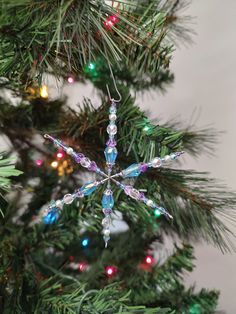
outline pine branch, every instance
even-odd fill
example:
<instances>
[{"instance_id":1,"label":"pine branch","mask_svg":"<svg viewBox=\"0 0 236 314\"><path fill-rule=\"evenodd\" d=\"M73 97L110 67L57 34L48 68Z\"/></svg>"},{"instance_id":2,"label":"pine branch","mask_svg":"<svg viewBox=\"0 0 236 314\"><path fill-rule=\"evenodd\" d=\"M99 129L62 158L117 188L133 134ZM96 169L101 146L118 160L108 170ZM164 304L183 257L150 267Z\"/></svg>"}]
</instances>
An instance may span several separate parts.
<instances>
[{"instance_id":1,"label":"pine branch","mask_svg":"<svg viewBox=\"0 0 236 314\"><path fill-rule=\"evenodd\" d=\"M151 73L156 72L159 68L168 66L172 49L170 44L165 41L166 34L169 28L174 29L177 21L176 6L173 19L173 12L169 14L168 6L154 2L146 1L142 3L129 1L119 7L119 13L111 6L107 5L102 1L81 1L71 0L66 2L42 1L41 2L24 0L18 1L13 0L7 1L1 0L2 13L0 20L1 46L0 56L2 61L0 68L1 75L10 79L11 83L15 82L29 84L32 79L38 78L40 83L42 73L52 69L56 76L71 73L79 73L88 62L95 60L99 56L104 56L110 63L118 64L124 62L136 69L141 73L147 70ZM113 26L111 31L106 30L103 24L109 15L118 15L119 23ZM182 35L179 30L175 35Z\"/></svg>"}]
</instances>

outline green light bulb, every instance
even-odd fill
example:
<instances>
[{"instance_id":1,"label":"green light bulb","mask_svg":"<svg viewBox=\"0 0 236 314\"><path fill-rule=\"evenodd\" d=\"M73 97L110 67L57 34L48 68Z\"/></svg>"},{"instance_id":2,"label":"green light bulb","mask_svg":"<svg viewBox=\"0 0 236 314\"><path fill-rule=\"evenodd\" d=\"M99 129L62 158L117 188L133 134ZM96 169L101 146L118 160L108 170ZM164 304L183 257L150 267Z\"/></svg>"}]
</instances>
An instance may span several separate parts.
<instances>
[{"instance_id":1,"label":"green light bulb","mask_svg":"<svg viewBox=\"0 0 236 314\"><path fill-rule=\"evenodd\" d=\"M88 67L90 70L94 70L95 68L95 64L93 63L89 63Z\"/></svg>"},{"instance_id":2,"label":"green light bulb","mask_svg":"<svg viewBox=\"0 0 236 314\"><path fill-rule=\"evenodd\" d=\"M160 211L156 208L154 211L154 214L156 218L160 217L161 215Z\"/></svg>"},{"instance_id":3,"label":"green light bulb","mask_svg":"<svg viewBox=\"0 0 236 314\"><path fill-rule=\"evenodd\" d=\"M144 132L148 132L150 129L151 128L147 125L145 126L144 126L143 130Z\"/></svg>"}]
</instances>

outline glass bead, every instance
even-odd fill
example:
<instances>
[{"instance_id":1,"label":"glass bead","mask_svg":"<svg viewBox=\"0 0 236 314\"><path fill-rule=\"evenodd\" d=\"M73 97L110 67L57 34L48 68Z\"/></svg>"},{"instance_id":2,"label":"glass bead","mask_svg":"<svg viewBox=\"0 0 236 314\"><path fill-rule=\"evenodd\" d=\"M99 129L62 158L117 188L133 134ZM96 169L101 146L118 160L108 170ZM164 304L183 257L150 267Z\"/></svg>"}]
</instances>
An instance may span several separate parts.
<instances>
[{"instance_id":1,"label":"glass bead","mask_svg":"<svg viewBox=\"0 0 236 314\"><path fill-rule=\"evenodd\" d=\"M151 161L152 167L156 168L161 166L162 164L162 162L160 158L157 157L155 158Z\"/></svg>"},{"instance_id":2,"label":"glass bead","mask_svg":"<svg viewBox=\"0 0 236 314\"><path fill-rule=\"evenodd\" d=\"M103 238L105 243L108 244L106 243L110 240L110 236L105 236L105 234Z\"/></svg>"},{"instance_id":3,"label":"glass bead","mask_svg":"<svg viewBox=\"0 0 236 314\"><path fill-rule=\"evenodd\" d=\"M165 162L167 162L171 160L171 156L170 155L166 155L164 158Z\"/></svg>"},{"instance_id":4,"label":"glass bead","mask_svg":"<svg viewBox=\"0 0 236 314\"><path fill-rule=\"evenodd\" d=\"M109 138L106 143L106 146L113 147L115 147L117 143L116 142L114 138Z\"/></svg>"},{"instance_id":5,"label":"glass bead","mask_svg":"<svg viewBox=\"0 0 236 314\"><path fill-rule=\"evenodd\" d=\"M109 120L111 121L115 121L117 118L116 114L114 113L113 113L109 115Z\"/></svg>"},{"instance_id":6,"label":"glass bead","mask_svg":"<svg viewBox=\"0 0 236 314\"><path fill-rule=\"evenodd\" d=\"M116 148L114 147L107 147L104 152L107 163L112 165L114 164L118 153Z\"/></svg>"},{"instance_id":7,"label":"glass bead","mask_svg":"<svg viewBox=\"0 0 236 314\"><path fill-rule=\"evenodd\" d=\"M55 203L56 207L61 208L62 208L63 204L64 203L60 200L57 200Z\"/></svg>"},{"instance_id":8,"label":"glass bead","mask_svg":"<svg viewBox=\"0 0 236 314\"><path fill-rule=\"evenodd\" d=\"M109 113L111 114L115 114L117 111L116 106L112 105L109 109Z\"/></svg>"},{"instance_id":9,"label":"glass bead","mask_svg":"<svg viewBox=\"0 0 236 314\"><path fill-rule=\"evenodd\" d=\"M85 196L89 195L96 190L97 186L97 183L95 182L90 182L92 183L88 183L84 185L80 188L80 192L84 194Z\"/></svg>"},{"instance_id":10,"label":"glass bead","mask_svg":"<svg viewBox=\"0 0 236 314\"><path fill-rule=\"evenodd\" d=\"M107 127L107 133L111 135L115 135L117 132L117 126L114 124L109 124Z\"/></svg>"},{"instance_id":11,"label":"glass bead","mask_svg":"<svg viewBox=\"0 0 236 314\"><path fill-rule=\"evenodd\" d=\"M146 206L153 207L154 206L154 202L151 200L147 200L146 204L148 205Z\"/></svg>"},{"instance_id":12,"label":"glass bead","mask_svg":"<svg viewBox=\"0 0 236 314\"><path fill-rule=\"evenodd\" d=\"M177 156L176 155L175 153L171 153L170 156L171 159L174 160L175 160Z\"/></svg>"},{"instance_id":13,"label":"glass bead","mask_svg":"<svg viewBox=\"0 0 236 314\"><path fill-rule=\"evenodd\" d=\"M95 162L93 161L92 161L89 166L88 169L92 171L96 171L98 167L97 166Z\"/></svg>"},{"instance_id":14,"label":"glass bead","mask_svg":"<svg viewBox=\"0 0 236 314\"><path fill-rule=\"evenodd\" d=\"M132 197L134 199L138 200L140 197L140 192L137 190L133 188L130 190L130 194L129 192L130 197Z\"/></svg>"},{"instance_id":15,"label":"glass bead","mask_svg":"<svg viewBox=\"0 0 236 314\"><path fill-rule=\"evenodd\" d=\"M142 172L146 172L148 168L148 164L143 163L141 164L140 165L140 171Z\"/></svg>"},{"instance_id":16,"label":"glass bead","mask_svg":"<svg viewBox=\"0 0 236 314\"><path fill-rule=\"evenodd\" d=\"M110 225L110 221L109 217L105 217L102 221L103 228L104 227L108 227Z\"/></svg>"},{"instance_id":17,"label":"glass bead","mask_svg":"<svg viewBox=\"0 0 236 314\"><path fill-rule=\"evenodd\" d=\"M74 198L71 194L66 194L63 198L64 203L67 204L71 204L73 202Z\"/></svg>"},{"instance_id":18,"label":"glass bead","mask_svg":"<svg viewBox=\"0 0 236 314\"><path fill-rule=\"evenodd\" d=\"M80 163L81 159L83 159L85 156L81 153L77 153L79 154L74 154L75 161L78 163Z\"/></svg>"},{"instance_id":19,"label":"glass bead","mask_svg":"<svg viewBox=\"0 0 236 314\"><path fill-rule=\"evenodd\" d=\"M103 232L104 236L109 236L110 234L110 229L104 229Z\"/></svg>"},{"instance_id":20,"label":"glass bead","mask_svg":"<svg viewBox=\"0 0 236 314\"><path fill-rule=\"evenodd\" d=\"M81 159L80 163L83 167L88 168L90 166L91 162L89 158L85 157Z\"/></svg>"},{"instance_id":21,"label":"glass bead","mask_svg":"<svg viewBox=\"0 0 236 314\"><path fill-rule=\"evenodd\" d=\"M59 216L58 208L54 207L55 208L50 209L46 216L43 217L43 220L45 224L52 224L56 222L58 220Z\"/></svg>"},{"instance_id":22,"label":"glass bead","mask_svg":"<svg viewBox=\"0 0 236 314\"><path fill-rule=\"evenodd\" d=\"M141 172L140 165L138 164L133 164L124 170L122 172L123 177L127 178L130 177L135 177L139 176L139 175Z\"/></svg>"},{"instance_id":23,"label":"glass bead","mask_svg":"<svg viewBox=\"0 0 236 314\"><path fill-rule=\"evenodd\" d=\"M66 153L69 155L72 155L73 153L73 148L69 147L66 149Z\"/></svg>"},{"instance_id":24,"label":"glass bead","mask_svg":"<svg viewBox=\"0 0 236 314\"><path fill-rule=\"evenodd\" d=\"M111 214L112 213L112 209L110 208L105 208L104 207L103 212L106 216Z\"/></svg>"},{"instance_id":25,"label":"glass bead","mask_svg":"<svg viewBox=\"0 0 236 314\"><path fill-rule=\"evenodd\" d=\"M107 189L104 193L102 199L102 204L103 208L112 208L114 205L114 199L112 193L113 192L109 189Z\"/></svg>"}]
</instances>

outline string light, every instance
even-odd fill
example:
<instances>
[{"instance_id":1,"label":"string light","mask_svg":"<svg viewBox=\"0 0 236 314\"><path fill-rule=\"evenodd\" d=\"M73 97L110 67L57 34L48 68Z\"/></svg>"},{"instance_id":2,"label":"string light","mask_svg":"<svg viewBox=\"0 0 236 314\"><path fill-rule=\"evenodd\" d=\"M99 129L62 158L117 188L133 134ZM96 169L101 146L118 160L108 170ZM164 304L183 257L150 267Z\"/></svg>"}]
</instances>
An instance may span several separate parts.
<instances>
[{"instance_id":1,"label":"string light","mask_svg":"<svg viewBox=\"0 0 236 314\"><path fill-rule=\"evenodd\" d=\"M154 211L154 216L157 218L159 218L161 215L160 211L156 208Z\"/></svg>"},{"instance_id":2,"label":"string light","mask_svg":"<svg viewBox=\"0 0 236 314\"><path fill-rule=\"evenodd\" d=\"M46 85L42 85L40 88L40 96L43 98L48 98L48 86Z\"/></svg>"},{"instance_id":3,"label":"string light","mask_svg":"<svg viewBox=\"0 0 236 314\"><path fill-rule=\"evenodd\" d=\"M51 161L51 167L56 169L58 166L58 162L57 161L53 161L52 163Z\"/></svg>"},{"instance_id":4,"label":"string light","mask_svg":"<svg viewBox=\"0 0 236 314\"><path fill-rule=\"evenodd\" d=\"M37 159L36 161L35 159L35 163L38 167L42 166L43 162L43 160L41 159Z\"/></svg>"},{"instance_id":5,"label":"string light","mask_svg":"<svg viewBox=\"0 0 236 314\"><path fill-rule=\"evenodd\" d=\"M147 125L143 127L143 131L146 132L148 132L151 128L151 127Z\"/></svg>"},{"instance_id":6,"label":"string light","mask_svg":"<svg viewBox=\"0 0 236 314\"><path fill-rule=\"evenodd\" d=\"M113 266L107 266L105 270L108 277L111 277L112 276L117 272L117 268Z\"/></svg>"},{"instance_id":7,"label":"string light","mask_svg":"<svg viewBox=\"0 0 236 314\"><path fill-rule=\"evenodd\" d=\"M87 268L87 264L83 262L79 263L78 264L78 268L80 272L81 270L81 272L85 270Z\"/></svg>"},{"instance_id":8,"label":"string light","mask_svg":"<svg viewBox=\"0 0 236 314\"><path fill-rule=\"evenodd\" d=\"M58 151L56 155L58 159L62 159L65 155L66 154L62 151Z\"/></svg>"},{"instance_id":9,"label":"string light","mask_svg":"<svg viewBox=\"0 0 236 314\"><path fill-rule=\"evenodd\" d=\"M95 68L95 64L93 63L89 63L88 67L90 70L94 70Z\"/></svg>"},{"instance_id":10,"label":"string light","mask_svg":"<svg viewBox=\"0 0 236 314\"><path fill-rule=\"evenodd\" d=\"M87 247L89 244L89 239L88 238L84 238L81 243L83 247Z\"/></svg>"},{"instance_id":11,"label":"string light","mask_svg":"<svg viewBox=\"0 0 236 314\"><path fill-rule=\"evenodd\" d=\"M119 22L119 17L118 19L117 15L111 15L110 17L109 15L103 23L104 27L108 30L111 30L113 26Z\"/></svg>"},{"instance_id":12,"label":"string light","mask_svg":"<svg viewBox=\"0 0 236 314\"><path fill-rule=\"evenodd\" d=\"M73 76L69 76L67 79L67 81L69 84L73 84L74 82L75 81Z\"/></svg>"},{"instance_id":13,"label":"string light","mask_svg":"<svg viewBox=\"0 0 236 314\"><path fill-rule=\"evenodd\" d=\"M154 263L154 258L151 256L149 255L145 257L145 262L150 265Z\"/></svg>"}]
</instances>

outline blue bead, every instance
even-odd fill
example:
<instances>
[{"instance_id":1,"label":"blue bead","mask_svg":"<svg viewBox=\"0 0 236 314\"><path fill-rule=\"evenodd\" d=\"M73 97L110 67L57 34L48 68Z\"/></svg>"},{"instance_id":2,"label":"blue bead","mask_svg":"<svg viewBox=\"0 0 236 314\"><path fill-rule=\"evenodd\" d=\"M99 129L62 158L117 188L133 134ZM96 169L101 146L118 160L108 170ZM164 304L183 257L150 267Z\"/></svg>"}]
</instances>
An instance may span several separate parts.
<instances>
[{"instance_id":1,"label":"blue bead","mask_svg":"<svg viewBox=\"0 0 236 314\"><path fill-rule=\"evenodd\" d=\"M59 209L56 207L55 207L51 209L46 216L43 217L43 220L45 224L52 224L56 222L58 220L59 216Z\"/></svg>"},{"instance_id":2,"label":"blue bead","mask_svg":"<svg viewBox=\"0 0 236 314\"><path fill-rule=\"evenodd\" d=\"M85 195L89 195L96 190L97 186L95 182L91 182L89 183L88 183L84 185L80 188L80 192L84 194Z\"/></svg>"},{"instance_id":3,"label":"blue bead","mask_svg":"<svg viewBox=\"0 0 236 314\"><path fill-rule=\"evenodd\" d=\"M104 152L107 163L112 165L114 164L118 153L117 154L117 149L114 147L107 147Z\"/></svg>"},{"instance_id":4,"label":"blue bead","mask_svg":"<svg viewBox=\"0 0 236 314\"><path fill-rule=\"evenodd\" d=\"M103 195L102 200L102 207L107 209L108 208L112 208L114 205L114 200L111 190L106 190Z\"/></svg>"},{"instance_id":5,"label":"blue bead","mask_svg":"<svg viewBox=\"0 0 236 314\"><path fill-rule=\"evenodd\" d=\"M139 176L139 175L141 172L141 168L139 164L133 164L127 168L126 169L122 171L123 176L126 177L135 177Z\"/></svg>"}]
</instances>

